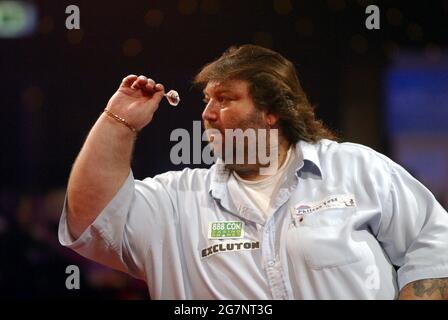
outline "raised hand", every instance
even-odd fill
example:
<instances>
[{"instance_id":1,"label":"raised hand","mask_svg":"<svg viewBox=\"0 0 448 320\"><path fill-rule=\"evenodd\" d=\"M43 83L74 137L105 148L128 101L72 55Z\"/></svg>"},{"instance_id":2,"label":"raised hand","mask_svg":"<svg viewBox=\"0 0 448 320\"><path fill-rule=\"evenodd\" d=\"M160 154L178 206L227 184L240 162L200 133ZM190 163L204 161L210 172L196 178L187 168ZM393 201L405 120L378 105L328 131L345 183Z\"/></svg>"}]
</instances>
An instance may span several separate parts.
<instances>
[{"instance_id":1,"label":"raised hand","mask_svg":"<svg viewBox=\"0 0 448 320\"><path fill-rule=\"evenodd\" d=\"M155 112L159 106L160 102L164 96L164 86L145 76L128 75L123 79L119 88L111 98L107 105L107 109L111 112L126 120L127 123L139 131L148 124L152 119Z\"/></svg>"}]
</instances>

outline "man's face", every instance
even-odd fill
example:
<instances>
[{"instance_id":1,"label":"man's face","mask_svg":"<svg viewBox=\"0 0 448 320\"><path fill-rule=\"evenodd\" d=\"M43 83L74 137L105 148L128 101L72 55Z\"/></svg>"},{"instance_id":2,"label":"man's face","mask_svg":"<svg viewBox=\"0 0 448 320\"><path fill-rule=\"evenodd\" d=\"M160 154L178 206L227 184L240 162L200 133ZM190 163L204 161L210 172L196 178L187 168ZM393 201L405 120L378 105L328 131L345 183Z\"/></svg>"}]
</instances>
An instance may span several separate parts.
<instances>
[{"instance_id":1,"label":"man's face","mask_svg":"<svg viewBox=\"0 0 448 320\"><path fill-rule=\"evenodd\" d=\"M247 82L242 80L230 80L223 82L209 82L204 90L204 101L206 105L202 115L205 129L217 129L221 134L222 139L221 143L225 150L225 129L240 129L244 131L248 129L255 129L255 133L260 129L267 129L266 114L256 108L249 91L249 86ZM244 154L247 154L247 143L245 139ZM215 139L212 135L208 135L209 141L213 141ZM228 150L223 151L222 155L224 159ZM232 148L235 156L235 144ZM218 147L212 143L212 144L212 148Z\"/></svg>"},{"instance_id":2,"label":"man's face","mask_svg":"<svg viewBox=\"0 0 448 320\"><path fill-rule=\"evenodd\" d=\"M248 125L252 125L260 124L259 121L253 121L255 115L257 120L260 120L262 113L256 109L249 91L248 82L240 80L229 80L225 82L209 82L203 92L206 105L202 115L205 128L216 128L224 134L224 129L233 129L240 128L244 130Z\"/></svg>"}]
</instances>

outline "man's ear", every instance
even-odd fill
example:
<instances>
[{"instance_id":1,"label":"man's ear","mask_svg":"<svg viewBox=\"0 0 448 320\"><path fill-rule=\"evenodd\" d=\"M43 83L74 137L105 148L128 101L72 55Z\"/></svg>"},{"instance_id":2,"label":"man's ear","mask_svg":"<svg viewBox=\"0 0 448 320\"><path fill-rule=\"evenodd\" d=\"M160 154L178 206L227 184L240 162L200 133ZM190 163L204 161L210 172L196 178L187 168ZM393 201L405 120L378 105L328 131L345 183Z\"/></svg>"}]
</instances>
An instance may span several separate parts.
<instances>
[{"instance_id":1,"label":"man's ear","mask_svg":"<svg viewBox=\"0 0 448 320\"><path fill-rule=\"evenodd\" d=\"M270 113L266 113L265 118L267 125L269 125L271 127L276 126L277 122L278 122L279 118L277 115Z\"/></svg>"}]
</instances>

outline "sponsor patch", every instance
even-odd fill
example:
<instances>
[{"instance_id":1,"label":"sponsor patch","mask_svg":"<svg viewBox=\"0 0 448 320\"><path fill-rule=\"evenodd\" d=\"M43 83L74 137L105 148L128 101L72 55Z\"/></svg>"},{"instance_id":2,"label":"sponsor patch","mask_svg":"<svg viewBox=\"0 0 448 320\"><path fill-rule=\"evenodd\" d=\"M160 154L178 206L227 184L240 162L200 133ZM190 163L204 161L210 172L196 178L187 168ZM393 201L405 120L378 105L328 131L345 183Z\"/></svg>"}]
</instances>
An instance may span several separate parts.
<instances>
[{"instance_id":1,"label":"sponsor patch","mask_svg":"<svg viewBox=\"0 0 448 320\"><path fill-rule=\"evenodd\" d=\"M356 207L355 199L353 194L348 194L344 195L338 195L330 196L322 200L314 202L306 203L300 203L292 208L292 218L295 224L299 223L303 221L304 216L318 212L322 210L334 208L339 208Z\"/></svg>"},{"instance_id":2,"label":"sponsor patch","mask_svg":"<svg viewBox=\"0 0 448 320\"><path fill-rule=\"evenodd\" d=\"M218 221L216 222L210 222L209 226L208 235L208 239L239 239L244 237L244 223L241 221Z\"/></svg>"},{"instance_id":3,"label":"sponsor patch","mask_svg":"<svg viewBox=\"0 0 448 320\"><path fill-rule=\"evenodd\" d=\"M223 242L216 244L210 246L201 250L201 259L218 253L227 252L241 251L254 250L259 249L260 246L259 241L247 241L237 242L233 241L231 242Z\"/></svg>"}]
</instances>

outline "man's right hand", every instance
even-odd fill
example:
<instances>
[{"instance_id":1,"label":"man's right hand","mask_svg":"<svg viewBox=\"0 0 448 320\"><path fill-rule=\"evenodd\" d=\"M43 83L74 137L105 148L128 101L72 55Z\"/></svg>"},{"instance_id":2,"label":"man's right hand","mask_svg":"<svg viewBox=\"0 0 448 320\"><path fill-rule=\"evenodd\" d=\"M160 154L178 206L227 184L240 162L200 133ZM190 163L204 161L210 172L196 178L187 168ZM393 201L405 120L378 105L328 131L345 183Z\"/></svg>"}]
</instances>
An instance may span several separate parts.
<instances>
[{"instance_id":1,"label":"man's right hand","mask_svg":"<svg viewBox=\"0 0 448 320\"><path fill-rule=\"evenodd\" d=\"M106 106L108 110L124 119L132 126L139 131L148 124L152 120L153 116L159 105L164 95L164 87L162 84L158 84L153 80L144 76L129 75L124 78L119 88L111 98Z\"/></svg>"}]
</instances>

